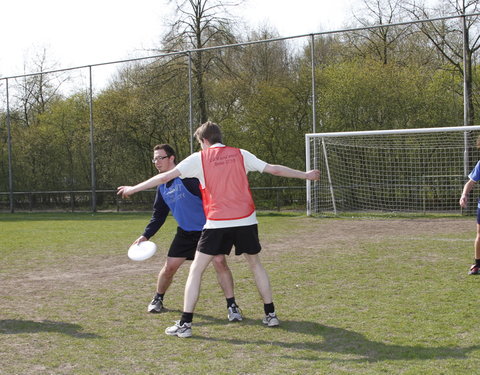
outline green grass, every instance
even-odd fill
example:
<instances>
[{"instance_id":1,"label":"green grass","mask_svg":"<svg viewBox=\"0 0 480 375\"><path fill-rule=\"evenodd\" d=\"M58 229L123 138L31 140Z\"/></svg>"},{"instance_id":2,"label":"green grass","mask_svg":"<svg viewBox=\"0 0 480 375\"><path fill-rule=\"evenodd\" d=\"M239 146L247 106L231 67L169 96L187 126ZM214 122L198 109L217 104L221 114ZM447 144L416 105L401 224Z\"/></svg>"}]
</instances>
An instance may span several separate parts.
<instances>
[{"instance_id":1,"label":"green grass","mask_svg":"<svg viewBox=\"0 0 480 375\"><path fill-rule=\"evenodd\" d=\"M234 276L236 296L247 319L238 324L227 324L225 302L211 267L206 272L194 320L193 338L187 339L166 336L162 331L180 316L188 267L181 268L166 296L168 311L157 315L145 313L154 290L157 274L175 230L175 222L171 218L153 239L160 247L154 258L141 262L130 261L126 255L129 244L141 234L151 215L142 213L76 214L17 214L0 214L0 349L0 374L263 374L472 374L478 372L480 361L480 346L476 332L479 278L465 275L473 254L475 218L307 218L300 214L259 214L263 263L270 276L281 326L271 330L260 323L263 308L250 273L243 258L230 256L228 260Z\"/></svg>"}]
</instances>

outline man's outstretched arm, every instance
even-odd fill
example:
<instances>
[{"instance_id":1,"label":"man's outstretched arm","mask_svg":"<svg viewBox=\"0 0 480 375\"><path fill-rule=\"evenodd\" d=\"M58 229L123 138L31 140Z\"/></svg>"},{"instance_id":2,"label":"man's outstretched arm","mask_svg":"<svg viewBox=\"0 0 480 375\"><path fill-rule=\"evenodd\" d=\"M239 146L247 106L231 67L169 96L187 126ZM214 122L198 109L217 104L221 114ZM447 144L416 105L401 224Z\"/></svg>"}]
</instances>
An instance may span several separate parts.
<instances>
[{"instance_id":1,"label":"man's outstretched arm","mask_svg":"<svg viewBox=\"0 0 480 375\"><path fill-rule=\"evenodd\" d=\"M311 180L319 180L320 176L320 170L312 170L305 172L297 170L281 165L275 165L267 164L263 172L271 174L277 176L292 178L304 179Z\"/></svg>"},{"instance_id":2,"label":"man's outstretched arm","mask_svg":"<svg viewBox=\"0 0 480 375\"><path fill-rule=\"evenodd\" d=\"M180 172L175 168L171 170L157 175L149 179L134 186L119 186L117 189L117 195L120 195L125 198L135 193L149 189L165 183L175 178L180 176Z\"/></svg>"}]
</instances>

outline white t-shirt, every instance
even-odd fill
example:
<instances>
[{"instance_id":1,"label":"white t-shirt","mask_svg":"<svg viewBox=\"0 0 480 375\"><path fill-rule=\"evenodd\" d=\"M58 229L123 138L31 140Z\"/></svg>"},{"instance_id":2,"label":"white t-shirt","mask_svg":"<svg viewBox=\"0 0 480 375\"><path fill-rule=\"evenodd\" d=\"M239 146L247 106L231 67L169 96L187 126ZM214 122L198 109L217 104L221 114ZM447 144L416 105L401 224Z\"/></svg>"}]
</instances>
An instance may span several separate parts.
<instances>
[{"instance_id":1,"label":"white t-shirt","mask_svg":"<svg viewBox=\"0 0 480 375\"><path fill-rule=\"evenodd\" d=\"M203 188L205 187L205 182L202 164L201 152L196 152L191 155L179 163L175 168L181 173L180 178L194 177L199 180ZM234 220L207 220L204 227L206 229L212 229L232 227L253 225L258 223L255 210L251 215L245 218ZM259 159L254 155L246 150L240 149L244 160L245 169L247 173L253 171L263 172L267 164L267 163ZM211 146L212 147L224 147L223 144L218 143Z\"/></svg>"}]
</instances>

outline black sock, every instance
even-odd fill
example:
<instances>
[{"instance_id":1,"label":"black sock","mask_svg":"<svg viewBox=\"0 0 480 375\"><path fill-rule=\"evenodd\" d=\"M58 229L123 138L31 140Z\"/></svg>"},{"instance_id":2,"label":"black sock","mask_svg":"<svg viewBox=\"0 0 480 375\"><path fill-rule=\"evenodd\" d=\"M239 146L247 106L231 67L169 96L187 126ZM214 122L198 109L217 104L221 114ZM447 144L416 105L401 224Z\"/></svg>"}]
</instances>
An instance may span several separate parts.
<instances>
[{"instance_id":1,"label":"black sock","mask_svg":"<svg viewBox=\"0 0 480 375\"><path fill-rule=\"evenodd\" d=\"M184 324L182 323L191 323L193 319L193 313L191 313L183 312L180 321L180 326Z\"/></svg>"},{"instance_id":2,"label":"black sock","mask_svg":"<svg viewBox=\"0 0 480 375\"><path fill-rule=\"evenodd\" d=\"M480 267L480 259L475 259L475 265L478 267Z\"/></svg>"},{"instance_id":3,"label":"black sock","mask_svg":"<svg viewBox=\"0 0 480 375\"><path fill-rule=\"evenodd\" d=\"M272 303L266 304L264 304L264 310L266 315L268 315L270 313L274 313L275 311L273 301Z\"/></svg>"},{"instance_id":4,"label":"black sock","mask_svg":"<svg viewBox=\"0 0 480 375\"><path fill-rule=\"evenodd\" d=\"M226 298L227 304L227 308L233 306L231 305L239 306L236 304L235 297L231 297L233 298Z\"/></svg>"},{"instance_id":5,"label":"black sock","mask_svg":"<svg viewBox=\"0 0 480 375\"><path fill-rule=\"evenodd\" d=\"M164 294L165 293L161 294L157 292L155 298L158 298L162 300L162 302L164 298Z\"/></svg>"}]
</instances>

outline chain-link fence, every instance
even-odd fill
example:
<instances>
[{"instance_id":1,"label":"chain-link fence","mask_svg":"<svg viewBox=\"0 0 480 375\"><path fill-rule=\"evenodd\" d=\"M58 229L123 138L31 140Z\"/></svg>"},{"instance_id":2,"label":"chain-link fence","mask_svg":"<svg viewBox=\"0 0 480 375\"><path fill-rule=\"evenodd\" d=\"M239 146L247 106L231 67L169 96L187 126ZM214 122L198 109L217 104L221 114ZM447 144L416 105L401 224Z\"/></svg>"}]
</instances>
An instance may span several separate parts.
<instances>
[{"instance_id":1,"label":"chain-link fence","mask_svg":"<svg viewBox=\"0 0 480 375\"><path fill-rule=\"evenodd\" d=\"M176 149L178 161L198 149L191 135L199 123L209 119L221 124L227 144L249 150L265 161L305 169L304 134L313 132L464 125L469 120L465 113L470 111L473 117L478 98L475 90L471 91L472 100L466 102L464 90L467 84L474 87L477 78L475 49L471 49L472 81L465 82L466 59L448 60L426 34L446 25L461 29L463 20L468 20L470 28L462 32L477 33L477 13L376 26L339 30L282 38L253 34L244 42L207 48L177 51L141 58L0 78L0 207L1 211L59 209L66 210L99 210L150 209L152 198L148 192L128 202L120 202L114 194L116 186L137 183L157 172L151 162L152 148L158 143L169 143ZM259 208L278 209L305 209L305 190L298 182L252 173L250 180ZM465 38L457 38L458 49L462 51Z\"/></svg>"}]
</instances>

